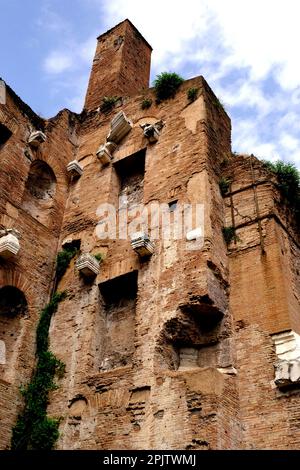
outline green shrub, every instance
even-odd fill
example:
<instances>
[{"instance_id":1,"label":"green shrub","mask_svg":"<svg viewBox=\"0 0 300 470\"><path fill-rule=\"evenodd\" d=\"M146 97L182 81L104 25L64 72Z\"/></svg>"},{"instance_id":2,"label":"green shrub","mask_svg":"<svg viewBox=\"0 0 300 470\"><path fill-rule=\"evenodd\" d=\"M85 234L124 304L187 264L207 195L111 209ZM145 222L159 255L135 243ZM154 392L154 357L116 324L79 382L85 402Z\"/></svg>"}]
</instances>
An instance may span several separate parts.
<instances>
[{"instance_id":1,"label":"green shrub","mask_svg":"<svg viewBox=\"0 0 300 470\"><path fill-rule=\"evenodd\" d=\"M273 163L268 161L262 160L266 168L276 175L279 189L284 197L289 203L295 215L296 220L299 224L300 221L300 177L299 172L293 163L286 163L282 161L278 161Z\"/></svg>"},{"instance_id":2,"label":"green shrub","mask_svg":"<svg viewBox=\"0 0 300 470\"><path fill-rule=\"evenodd\" d=\"M152 104L152 99L148 98L147 98L143 99L143 100L141 104L141 109L144 109L142 110L150 108Z\"/></svg>"},{"instance_id":3,"label":"green shrub","mask_svg":"<svg viewBox=\"0 0 300 470\"><path fill-rule=\"evenodd\" d=\"M36 334L36 339L37 347L36 351L37 357L37 365L30 383L26 386L21 388L21 392L24 398L25 402L23 413L18 416L16 424L13 428L11 446L12 450L51 450L59 436L58 428L60 421L59 419L52 419L47 417L47 406L49 402L49 393L57 388L54 380L55 374L60 377L64 374L65 366L53 353L48 350L49 341L48 336L51 318L58 308L58 304L66 298L66 292L56 293L53 296L48 305L42 310Z\"/></svg>"},{"instance_id":4,"label":"green shrub","mask_svg":"<svg viewBox=\"0 0 300 470\"><path fill-rule=\"evenodd\" d=\"M194 87L192 87L188 89L187 93L187 97L190 102L192 102L196 100L198 96L198 93L199 89Z\"/></svg>"},{"instance_id":5,"label":"green shrub","mask_svg":"<svg viewBox=\"0 0 300 470\"><path fill-rule=\"evenodd\" d=\"M93 255L96 259L96 260L100 262L104 260L104 254L100 253L96 253L98 254Z\"/></svg>"},{"instance_id":6,"label":"green shrub","mask_svg":"<svg viewBox=\"0 0 300 470\"><path fill-rule=\"evenodd\" d=\"M226 112L224 104L218 99L220 98L215 97L214 105L216 106L218 110L220 110L224 112Z\"/></svg>"},{"instance_id":7,"label":"green shrub","mask_svg":"<svg viewBox=\"0 0 300 470\"><path fill-rule=\"evenodd\" d=\"M184 82L184 79L175 73L163 72L157 76L154 82L155 91L157 100L160 101L165 100L169 98L173 98L181 84Z\"/></svg>"},{"instance_id":8,"label":"green shrub","mask_svg":"<svg viewBox=\"0 0 300 470\"><path fill-rule=\"evenodd\" d=\"M102 102L100 106L100 111L104 113L107 113L111 111L114 107L116 103L119 99L120 98L115 96L111 97L107 97L105 96L102 100Z\"/></svg>"},{"instance_id":9,"label":"green shrub","mask_svg":"<svg viewBox=\"0 0 300 470\"><path fill-rule=\"evenodd\" d=\"M61 280L65 273L73 257L77 254L78 250L78 249L73 247L64 248L64 249L58 253L56 263L56 277L58 283Z\"/></svg>"},{"instance_id":10,"label":"green shrub","mask_svg":"<svg viewBox=\"0 0 300 470\"><path fill-rule=\"evenodd\" d=\"M231 183L230 179L226 178L227 177L222 177L219 182L219 185L222 196L225 196L228 191L230 187L230 183Z\"/></svg>"},{"instance_id":11,"label":"green shrub","mask_svg":"<svg viewBox=\"0 0 300 470\"><path fill-rule=\"evenodd\" d=\"M236 235L236 231L234 227L232 226L228 226L230 227L223 227L223 229L222 230L224 239L227 245L227 246L233 241L239 241L239 237Z\"/></svg>"}]
</instances>

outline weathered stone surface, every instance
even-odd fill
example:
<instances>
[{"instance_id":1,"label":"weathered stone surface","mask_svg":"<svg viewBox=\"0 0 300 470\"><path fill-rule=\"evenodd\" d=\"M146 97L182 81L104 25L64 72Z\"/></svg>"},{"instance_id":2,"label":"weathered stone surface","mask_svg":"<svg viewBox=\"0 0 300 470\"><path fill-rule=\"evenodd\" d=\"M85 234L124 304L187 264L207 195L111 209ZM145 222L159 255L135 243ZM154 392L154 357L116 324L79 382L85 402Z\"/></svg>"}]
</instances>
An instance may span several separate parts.
<instances>
[{"instance_id":1,"label":"weathered stone surface","mask_svg":"<svg viewBox=\"0 0 300 470\"><path fill-rule=\"evenodd\" d=\"M42 120L8 88L6 106L0 105L0 121L9 131L9 137L0 149L0 229L13 228L22 233L20 257L0 262L0 409L0 448L8 448L12 428L21 405L19 385L30 380L35 361L35 333L40 310L47 303L53 287L55 258L60 248L76 245L86 256L73 258L57 289L69 291L52 320L50 330L50 348L66 365L66 373L50 396L48 415L62 418L57 448L65 449L297 449L300 445L299 371L297 337L300 333L299 234L274 179L257 159L247 156L232 156L230 119L217 104L217 99L203 78L199 77L184 82L173 99L156 103L154 89L141 90L148 86L151 49L127 19L99 38L84 111L80 116L64 111L48 121ZM162 230L162 219L148 229L132 226L136 209L141 203L145 206L164 204L171 219L177 204L204 204L203 226L195 223L181 238L154 236L156 229ZM127 210L128 218L123 224L129 233L146 231L155 248L146 261L133 251L130 237L99 238L99 229L107 224L102 206L115 208L117 226ZM152 146L140 127L159 123L164 122L157 141ZM28 146L28 129L42 129L48 139L38 147ZM103 96L123 96L109 112L97 112ZM69 183L66 167L76 159L83 170L81 177ZM227 246L221 233L224 226L234 226L238 237ZM223 176L231 179L231 189L223 198L218 183ZM190 105L186 99L189 87L198 87L198 99ZM142 111L141 103L145 97L152 99L152 107ZM78 268L94 273L88 280L78 274ZM99 143L105 159L110 165L99 165ZM94 254L102 254L101 270Z\"/></svg>"},{"instance_id":2,"label":"weathered stone surface","mask_svg":"<svg viewBox=\"0 0 300 470\"><path fill-rule=\"evenodd\" d=\"M80 177L81 176L83 172L83 168L82 167L77 160L72 160L67 166L67 170L69 174L72 178Z\"/></svg>"},{"instance_id":3,"label":"weathered stone surface","mask_svg":"<svg viewBox=\"0 0 300 470\"><path fill-rule=\"evenodd\" d=\"M134 251L141 257L147 257L152 255L154 251L154 245L150 240L149 236L143 232L135 232L135 233L131 235L131 245Z\"/></svg>"},{"instance_id":4,"label":"weathered stone surface","mask_svg":"<svg viewBox=\"0 0 300 470\"><path fill-rule=\"evenodd\" d=\"M85 276L88 277L97 275L99 272L99 262L94 256L87 253L83 253L78 259L76 263L76 266L79 272Z\"/></svg>"},{"instance_id":5,"label":"weathered stone surface","mask_svg":"<svg viewBox=\"0 0 300 470\"><path fill-rule=\"evenodd\" d=\"M37 147L46 140L46 135L41 131L35 131L31 133L28 140L29 145L30 145L33 147Z\"/></svg>"}]
</instances>

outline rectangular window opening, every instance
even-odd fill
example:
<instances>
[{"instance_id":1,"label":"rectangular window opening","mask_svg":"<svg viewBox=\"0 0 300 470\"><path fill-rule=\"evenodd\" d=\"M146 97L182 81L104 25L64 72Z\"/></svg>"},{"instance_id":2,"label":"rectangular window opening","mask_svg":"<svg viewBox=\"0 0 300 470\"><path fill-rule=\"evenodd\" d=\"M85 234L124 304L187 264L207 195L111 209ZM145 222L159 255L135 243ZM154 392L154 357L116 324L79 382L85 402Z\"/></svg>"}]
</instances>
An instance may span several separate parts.
<instances>
[{"instance_id":1,"label":"rectangular window opening","mask_svg":"<svg viewBox=\"0 0 300 470\"><path fill-rule=\"evenodd\" d=\"M4 125L0 123L0 150L9 139L12 135L12 132Z\"/></svg>"},{"instance_id":2,"label":"rectangular window opening","mask_svg":"<svg viewBox=\"0 0 300 470\"><path fill-rule=\"evenodd\" d=\"M127 205L136 204L141 204L143 201L143 190L144 182L145 164L146 148L139 151L115 163L114 166L119 178L120 186L120 191L119 195Z\"/></svg>"}]
</instances>

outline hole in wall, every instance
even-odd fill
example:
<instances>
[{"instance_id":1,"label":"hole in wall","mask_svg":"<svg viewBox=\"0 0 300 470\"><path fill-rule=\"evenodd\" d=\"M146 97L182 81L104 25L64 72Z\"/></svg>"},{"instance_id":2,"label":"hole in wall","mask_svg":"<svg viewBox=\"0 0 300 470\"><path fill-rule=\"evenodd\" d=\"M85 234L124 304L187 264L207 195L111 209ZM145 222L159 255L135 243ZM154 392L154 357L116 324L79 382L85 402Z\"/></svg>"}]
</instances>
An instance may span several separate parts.
<instances>
[{"instance_id":1,"label":"hole in wall","mask_svg":"<svg viewBox=\"0 0 300 470\"><path fill-rule=\"evenodd\" d=\"M139 151L115 163L114 166L118 176L119 180L120 187L119 196L126 200L127 205L135 204L139 204L143 202L143 191L145 167L146 148Z\"/></svg>"},{"instance_id":2,"label":"hole in wall","mask_svg":"<svg viewBox=\"0 0 300 470\"><path fill-rule=\"evenodd\" d=\"M99 347L100 355L99 370L104 371L119 367L123 367L131 363L134 351L135 323L137 288L137 271L134 271L105 282L99 285L101 296L104 303L102 307L102 330L99 335L99 339L100 343Z\"/></svg>"},{"instance_id":3,"label":"hole in wall","mask_svg":"<svg viewBox=\"0 0 300 470\"><path fill-rule=\"evenodd\" d=\"M22 205L25 211L29 213L33 217L44 225L49 225L51 210L53 208L56 189L56 178L54 172L48 164L40 160L36 160L31 164L27 180L25 184L25 188Z\"/></svg>"},{"instance_id":4,"label":"hole in wall","mask_svg":"<svg viewBox=\"0 0 300 470\"><path fill-rule=\"evenodd\" d=\"M203 323L202 318L191 313L186 313L180 312L177 317L173 318L166 322L160 334L156 347L155 360L159 367L163 369L178 370L208 367L227 367L231 365L231 344L229 338L223 338L221 334L222 324L211 324Z\"/></svg>"},{"instance_id":5,"label":"hole in wall","mask_svg":"<svg viewBox=\"0 0 300 470\"><path fill-rule=\"evenodd\" d=\"M0 151L2 148L6 143L12 135L12 133L5 125L0 123Z\"/></svg>"},{"instance_id":6,"label":"hole in wall","mask_svg":"<svg viewBox=\"0 0 300 470\"><path fill-rule=\"evenodd\" d=\"M28 311L27 301L25 296L22 291L13 286L5 286L0 289L0 341L2 345L2 356L5 353L4 357L1 357L0 372L4 373L10 369L14 368L14 364L12 363L12 359L16 352L16 347L17 341L21 332L21 320Z\"/></svg>"}]
</instances>

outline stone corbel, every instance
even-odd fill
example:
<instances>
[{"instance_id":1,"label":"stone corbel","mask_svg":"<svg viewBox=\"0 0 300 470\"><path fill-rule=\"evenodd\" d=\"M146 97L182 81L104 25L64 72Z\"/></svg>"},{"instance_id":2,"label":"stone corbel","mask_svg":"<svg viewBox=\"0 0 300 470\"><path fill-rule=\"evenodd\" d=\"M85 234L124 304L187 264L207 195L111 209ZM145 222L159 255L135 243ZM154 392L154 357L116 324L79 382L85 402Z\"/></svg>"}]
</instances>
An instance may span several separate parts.
<instances>
[{"instance_id":1,"label":"stone corbel","mask_svg":"<svg viewBox=\"0 0 300 470\"><path fill-rule=\"evenodd\" d=\"M131 235L131 244L132 248L141 258L148 257L152 255L154 251L154 246L153 242L151 242L148 235L143 232L135 232L135 233Z\"/></svg>"},{"instance_id":2,"label":"stone corbel","mask_svg":"<svg viewBox=\"0 0 300 470\"><path fill-rule=\"evenodd\" d=\"M158 141L160 134L161 129L163 128L164 124L162 120L161 120L153 124L146 123L144 124L140 124L140 127L143 129L144 135L148 140L150 143L154 143Z\"/></svg>"},{"instance_id":3,"label":"stone corbel","mask_svg":"<svg viewBox=\"0 0 300 470\"><path fill-rule=\"evenodd\" d=\"M0 257L4 258L5 259L9 259L15 257L18 253L20 249L20 245L19 241L20 237L20 233L17 230L13 229L5 229L0 231Z\"/></svg>"},{"instance_id":4,"label":"stone corbel","mask_svg":"<svg viewBox=\"0 0 300 470\"><path fill-rule=\"evenodd\" d=\"M275 347L275 351L278 359L274 366L275 366L275 384L280 388L292 385L300 385L300 336L292 330L287 331L272 335L272 337Z\"/></svg>"},{"instance_id":5,"label":"stone corbel","mask_svg":"<svg viewBox=\"0 0 300 470\"><path fill-rule=\"evenodd\" d=\"M67 166L67 171L71 178L76 178L80 177L83 173L83 169L82 167L77 160L72 160Z\"/></svg>"},{"instance_id":6,"label":"stone corbel","mask_svg":"<svg viewBox=\"0 0 300 470\"><path fill-rule=\"evenodd\" d=\"M133 127L133 126L132 122L128 119L123 111L121 111L112 119L111 124L111 128L109 133L107 137L107 142L112 142L116 144L117 144L130 132Z\"/></svg>"},{"instance_id":7,"label":"stone corbel","mask_svg":"<svg viewBox=\"0 0 300 470\"><path fill-rule=\"evenodd\" d=\"M83 253L78 259L76 263L76 266L78 270L83 276L88 277L96 276L99 273L100 269L100 264L98 260L92 255L88 253Z\"/></svg>"},{"instance_id":8,"label":"stone corbel","mask_svg":"<svg viewBox=\"0 0 300 470\"><path fill-rule=\"evenodd\" d=\"M46 140L46 135L41 131L35 131L31 133L28 140L29 145L33 147L37 147Z\"/></svg>"},{"instance_id":9,"label":"stone corbel","mask_svg":"<svg viewBox=\"0 0 300 470\"><path fill-rule=\"evenodd\" d=\"M96 153L97 157L102 164L102 165L106 165L110 163L112 161L113 157L113 153L117 146L118 145L113 142L108 141L103 145L101 145Z\"/></svg>"}]
</instances>

